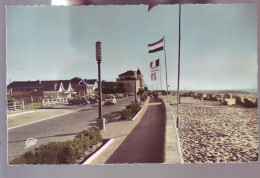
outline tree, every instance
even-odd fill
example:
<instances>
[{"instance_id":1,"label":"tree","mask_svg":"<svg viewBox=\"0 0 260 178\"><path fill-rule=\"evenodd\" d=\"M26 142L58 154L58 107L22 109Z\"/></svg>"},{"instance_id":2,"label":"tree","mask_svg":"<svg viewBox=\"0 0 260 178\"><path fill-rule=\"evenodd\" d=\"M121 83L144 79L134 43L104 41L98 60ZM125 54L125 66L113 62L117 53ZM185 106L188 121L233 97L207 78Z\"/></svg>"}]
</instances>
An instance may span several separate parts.
<instances>
[{"instance_id":1,"label":"tree","mask_svg":"<svg viewBox=\"0 0 260 178\"><path fill-rule=\"evenodd\" d=\"M145 90L141 88L140 88L137 93L138 95L143 94Z\"/></svg>"},{"instance_id":2,"label":"tree","mask_svg":"<svg viewBox=\"0 0 260 178\"><path fill-rule=\"evenodd\" d=\"M115 93L125 93L126 91L125 87L124 89L124 84L122 83L118 83L115 89Z\"/></svg>"}]
</instances>

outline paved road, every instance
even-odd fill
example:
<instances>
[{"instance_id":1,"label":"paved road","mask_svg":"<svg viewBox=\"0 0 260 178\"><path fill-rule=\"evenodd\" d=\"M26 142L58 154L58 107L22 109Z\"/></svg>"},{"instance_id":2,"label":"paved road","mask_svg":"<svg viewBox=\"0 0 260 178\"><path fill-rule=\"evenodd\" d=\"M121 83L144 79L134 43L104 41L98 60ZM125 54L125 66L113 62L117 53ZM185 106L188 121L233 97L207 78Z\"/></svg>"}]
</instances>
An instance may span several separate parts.
<instances>
[{"instance_id":1,"label":"paved road","mask_svg":"<svg viewBox=\"0 0 260 178\"><path fill-rule=\"evenodd\" d=\"M138 124L126 138L122 143L106 162L106 164L129 163L163 163L164 144L165 122L165 114L163 110L162 104L151 98L149 105L146 112L142 118L142 120Z\"/></svg>"},{"instance_id":2,"label":"paved road","mask_svg":"<svg viewBox=\"0 0 260 178\"><path fill-rule=\"evenodd\" d=\"M93 106L92 108L86 107L74 112L47 120L16 128L12 129L8 131L8 159L11 160L16 157L40 145L41 144L45 144L52 141L65 141L68 139L73 139L76 133L77 133L92 126L96 126L96 119L98 116L98 106ZM102 107L103 109L102 113L103 117L111 121L111 119L120 115L122 110L125 109L125 106L135 99L133 97L129 97L118 100L117 105L105 106ZM25 149L25 143L28 138L34 138L38 140L38 144Z\"/></svg>"}]
</instances>

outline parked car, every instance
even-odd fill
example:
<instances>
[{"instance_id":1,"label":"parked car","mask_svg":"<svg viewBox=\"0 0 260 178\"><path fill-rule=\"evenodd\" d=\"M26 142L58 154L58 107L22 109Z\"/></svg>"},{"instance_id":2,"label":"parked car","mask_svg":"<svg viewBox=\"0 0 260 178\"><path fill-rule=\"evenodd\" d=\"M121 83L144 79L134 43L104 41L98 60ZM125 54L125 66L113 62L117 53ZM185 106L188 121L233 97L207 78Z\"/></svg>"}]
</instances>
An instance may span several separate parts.
<instances>
[{"instance_id":1,"label":"parked car","mask_svg":"<svg viewBox=\"0 0 260 178\"><path fill-rule=\"evenodd\" d=\"M99 102L99 101L96 97L90 96L86 98L89 100L90 104L94 104Z\"/></svg>"},{"instance_id":2,"label":"parked car","mask_svg":"<svg viewBox=\"0 0 260 178\"><path fill-rule=\"evenodd\" d=\"M78 105L82 104L87 105L85 104L90 104L89 100L88 100L84 97L76 97L74 98L70 100L69 99L69 104L72 105Z\"/></svg>"},{"instance_id":3,"label":"parked car","mask_svg":"<svg viewBox=\"0 0 260 178\"><path fill-rule=\"evenodd\" d=\"M94 99L93 97L93 99L91 98L89 99L88 99L90 103L90 104L94 104L99 102L98 99Z\"/></svg>"},{"instance_id":4,"label":"parked car","mask_svg":"<svg viewBox=\"0 0 260 178\"><path fill-rule=\"evenodd\" d=\"M104 100L104 105L110 105L111 104L116 105L117 101L115 97L116 96L109 96L105 99Z\"/></svg>"},{"instance_id":5,"label":"parked car","mask_svg":"<svg viewBox=\"0 0 260 178\"><path fill-rule=\"evenodd\" d=\"M135 94L133 93L128 93L128 96L135 96Z\"/></svg>"},{"instance_id":6,"label":"parked car","mask_svg":"<svg viewBox=\"0 0 260 178\"><path fill-rule=\"evenodd\" d=\"M115 95L116 99L119 99L124 98L124 95L120 93L116 93Z\"/></svg>"}]
</instances>

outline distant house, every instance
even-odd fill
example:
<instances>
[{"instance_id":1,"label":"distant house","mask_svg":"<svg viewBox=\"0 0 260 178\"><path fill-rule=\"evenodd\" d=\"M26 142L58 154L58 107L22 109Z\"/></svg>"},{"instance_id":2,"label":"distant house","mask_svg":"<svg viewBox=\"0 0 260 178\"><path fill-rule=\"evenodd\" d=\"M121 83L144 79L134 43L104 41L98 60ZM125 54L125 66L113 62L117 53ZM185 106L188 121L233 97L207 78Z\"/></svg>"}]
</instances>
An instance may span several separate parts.
<instances>
[{"instance_id":1,"label":"distant house","mask_svg":"<svg viewBox=\"0 0 260 178\"><path fill-rule=\"evenodd\" d=\"M43 87L42 89L43 93L43 98L46 99L59 98L57 99L64 98L70 98L74 96L75 96L76 92L75 93L71 85L71 81L69 80L60 80L58 81L42 81Z\"/></svg>"},{"instance_id":2,"label":"distant house","mask_svg":"<svg viewBox=\"0 0 260 178\"><path fill-rule=\"evenodd\" d=\"M98 84L96 79L83 79L76 77L72 79L71 78L72 87L77 94L78 96L82 96L91 95L95 94L95 90L98 88Z\"/></svg>"},{"instance_id":3,"label":"distant house","mask_svg":"<svg viewBox=\"0 0 260 178\"><path fill-rule=\"evenodd\" d=\"M43 93L42 88L44 87L40 80L36 81L24 81L14 82L10 83L7 87L8 92L8 96L14 97L18 99L24 99L26 103L27 102L40 102L43 98Z\"/></svg>"},{"instance_id":4,"label":"distant house","mask_svg":"<svg viewBox=\"0 0 260 178\"><path fill-rule=\"evenodd\" d=\"M75 92L73 92L73 90L71 86L70 80L66 80L46 81L41 81L37 80L39 81L15 81L8 85L7 87L9 91L9 96L14 97L18 99L22 99L25 100L25 103L37 102L41 102L42 99L63 98L71 98Z\"/></svg>"},{"instance_id":5,"label":"distant house","mask_svg":"<svg viewBox=\"0 0 260 178\"><path fill-rule=\"evenodd\" d=\"M94 94L94 91L97 85L97 81L96 79L86 80L88 79L83 80L79 78L74 78L70 80L64 80L42 81L15 81L8 85L7 88L8 92L8 96L14 97L18 99L23 99L26 103L37 102L41 102L43 98L44 99L53 99L57 98L57 99L74 97L77 95L82 95L80 96Z\"/></svg>"},{"instance_id":6,"label":"distant house","mask_svg":"<svg viewBox=\"0 0 260 178\"><path fill-rule=\"evenodd\" d=\"M136 71L134 71L130 70L124 73L120 74L116 80L117 84L123 84L123 85L126 90L126 92L131 93L137 93L140 88L144 88L144 86L143 75L141 73L139 69Z\"/></svg>"}]
</instances>

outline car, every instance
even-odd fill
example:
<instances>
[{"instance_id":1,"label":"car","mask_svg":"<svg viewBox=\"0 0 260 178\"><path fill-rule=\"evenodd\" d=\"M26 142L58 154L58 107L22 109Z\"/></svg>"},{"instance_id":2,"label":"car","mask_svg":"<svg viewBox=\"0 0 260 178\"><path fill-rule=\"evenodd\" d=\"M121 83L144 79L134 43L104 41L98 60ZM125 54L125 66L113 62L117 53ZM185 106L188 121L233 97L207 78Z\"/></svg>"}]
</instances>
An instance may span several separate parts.
<instances>
[{"instance_id":1,"label":"car","mask_svg":"<svg viewBox=\"0 0 260 178\"><path fill-rule=\"evenodd\" d=\"M88 99L90 103L90 104L94 104L99 102L98 99L91 98L89 99Z\"/></svg>"},{"instance_id":2,"label":"car","mask_svg":"<svg viewBox=\"0 0 260 178\"><path fill-rule=\"evenodd\" d=\"M99 101L96 97L91 96L87 97L87 98L90 103L90 104L94 104L99 102Z\"/></svg>"},{"instance_id":3,"label":"car","mask_svg":"<svg viewBox=\"0 0 260 178\"><path fill-rule=\"evenodd\" d=\"M116 96L109 96L105 99L104 100L104 105L110 105L111 104L116 105L117 101L115 97Z\"/></svg>"},{"instance_id":4,"label":"car","mask_svg":"<svg viewBox=\"0 0 260 178\"><path fill-rule=\"evenodd\" d=\"M85 104L90 104L89 100L88 100L84 97L76 97L74 98L70 100L69 99L69 104L72 105L78 105L82 104L87 105Z\"/></svg>"},{"instance_id":5,"label":"car","mask_svg":"<svg viewBox=\"0 0 260 178\"><path fill-rule=\"evenodd\" d=\"M120 93L116 93L115 95L116 99L120 99L124 97L124 95Z\"/></svg>"}]
</instances>

